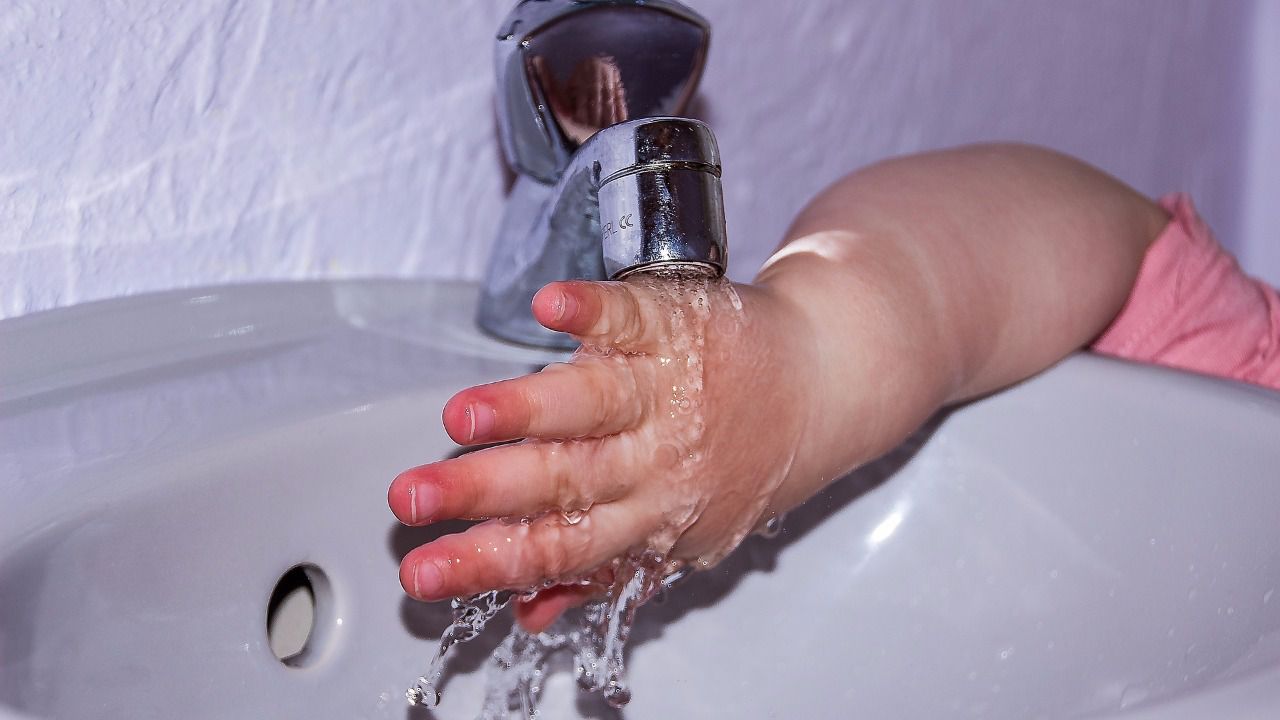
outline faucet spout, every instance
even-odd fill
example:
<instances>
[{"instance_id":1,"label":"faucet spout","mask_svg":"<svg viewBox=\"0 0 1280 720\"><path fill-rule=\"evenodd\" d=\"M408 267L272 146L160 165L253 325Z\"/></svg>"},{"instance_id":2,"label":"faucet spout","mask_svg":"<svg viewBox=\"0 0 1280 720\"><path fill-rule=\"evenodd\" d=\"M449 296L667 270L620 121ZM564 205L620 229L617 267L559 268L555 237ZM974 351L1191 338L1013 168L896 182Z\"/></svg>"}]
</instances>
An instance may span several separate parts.
<instances>
[{"instance_id":1,"label":"faucet spout","mask_svg":"<svg viewBox=\"0 0 1280 720\"><path fill-rule=\"evenodd\" d=\"M527 0L518 4L499 31L497 51L499 128L505 157L518 175L510 195L482 291L478 321L483 329L502 339L545 347L573 347L573 339L539 326L529 313L532 296L546 283L558 280L618 278L657 267L679 267L717 277L724 272L726 248L718 148L709 127L698 121L678 116L694 91L704 63L710 28L704 19L675 0Z\"/></svg>"},{"instance_id":2,"label":"faucet spout","mask_svg":"<svg viewBox=\"0 0 1280 720\"><path fill-rule=\"evenodd\" d=\"M718 150L710 129L699 121L681 118L646 118L613 125L596 133L574 154L558 182L552 187L521 178L514 189L500 236L482 294L479 323L494 335L526 344L571 346L573 340L540 327L528 317L532 296L545 283L566 279L615 279L656 267L681 267L715 277L724 273L727 247ZM533 218L531 222L516 222L520 216Z\"/></svg>"}]
</instances>

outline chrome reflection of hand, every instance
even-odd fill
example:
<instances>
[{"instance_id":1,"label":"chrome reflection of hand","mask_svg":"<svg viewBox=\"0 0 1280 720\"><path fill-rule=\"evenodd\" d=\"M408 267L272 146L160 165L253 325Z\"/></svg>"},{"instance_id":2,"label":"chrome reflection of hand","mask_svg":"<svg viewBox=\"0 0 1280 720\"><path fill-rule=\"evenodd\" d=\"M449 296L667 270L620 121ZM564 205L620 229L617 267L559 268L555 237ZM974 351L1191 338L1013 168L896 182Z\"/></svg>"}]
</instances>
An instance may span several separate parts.
<instances>
[{"instance_id":1,"label":"chrome reflection of hand","mask_svg":"<svg viewBox=\"0 0 1280 720\"><path fill-rule=\"evenodd\" d=\"M557 123L567 138L580 145L601 129L628 120L629 113L626 101L626 92L616 60L609 56L600 55L585 59L575 66L567 82L562 85L555 78L543 57L534 57L531 61L531 71L538 85L542 89Z\"/></svg>"}]
</instances>

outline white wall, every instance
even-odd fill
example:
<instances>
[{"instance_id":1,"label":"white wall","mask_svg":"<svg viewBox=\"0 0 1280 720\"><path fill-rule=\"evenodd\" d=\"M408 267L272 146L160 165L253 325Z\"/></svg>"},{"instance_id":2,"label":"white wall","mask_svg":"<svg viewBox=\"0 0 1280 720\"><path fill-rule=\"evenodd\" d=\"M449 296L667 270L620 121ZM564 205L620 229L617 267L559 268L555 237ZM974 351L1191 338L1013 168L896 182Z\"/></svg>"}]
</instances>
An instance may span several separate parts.
<instances>
[{"instance_id":1,"label":"white wall","mask_svg":"<svg viewBox=\"0 0 1280 720\"><path fill-rule=\"evenodd\" d=\"M1280 0L1258 0L1250 56L1248 132L1246 136L1246 183L1243 193L1243 243L1239 246L1242 264L1280 288Z\"/></svg>"},{"instance_id":2,"label":"white wall","mask_svg":"<svg viewBox=\"0 0 1280 720\"><path fill-rule=\"evenodd\" d=\"M492 128L490 51L494 31L510 0L391 0L368 2L118 0L15 0L0 6L0 317L134 292L230 281L372 275L479 276L502 208L503 179ZM1228 244L1275 273L1280 257L1245 246L1243 188L1256 186L1257 163L1244 164L1248 86L1262 81L1245 71L1255 7L1249 0L1027 1L687 0L712 20L715 36L699 110L718 132L723 152L733 275L747 279L807 197L847 170L887 155L981 139L1019 139L1047 144L1088 159L1149 193L1189 189Z\"/></svg>"},{"instance_id":3,"label":"white wall","mask_svg":"<svg viewBox=\"0 0 1280 720\"><path fill-rule=\"evenodd\" d=\"M302 2L138 0L18 0L0 14L0 279L0 314L11 315L74 302L161 288L254 279L475 272L501 206L502 180L491 128L490 52L493 29L509 5L503 1Z\"/></svg>"}]
</instances>

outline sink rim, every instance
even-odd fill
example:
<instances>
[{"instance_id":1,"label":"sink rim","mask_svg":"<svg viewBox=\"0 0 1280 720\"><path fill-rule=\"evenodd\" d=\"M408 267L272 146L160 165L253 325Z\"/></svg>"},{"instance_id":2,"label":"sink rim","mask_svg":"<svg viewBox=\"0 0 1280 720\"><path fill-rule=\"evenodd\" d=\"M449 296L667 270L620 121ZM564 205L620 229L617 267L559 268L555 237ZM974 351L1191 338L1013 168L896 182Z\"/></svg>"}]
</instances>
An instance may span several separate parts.
<instances>
[{"instance_id":1,"label":"sink rim","mask_svg":"<svg viewBox=\"0 0 1280 720\"><path fill-rule=\"evenodd\" d=\"M1190 397L1210 398L1221 397L1224 403L1249 406L1280 419L1280 394L1251 386L1159 368L1139 367L1122 361L1086 355L1074 356L1063 364L1067 373L1074 373L1083 368L1096 367L1114 368L1117 380L1131 380L1146 387L1180 388ZM342 315L340 322L319 318L317 327L320 334L335 328L342 332L353 329L374 337L385 337L387 333L401 339L422 340L391 322L401 313L388 307L375 305L373 309L384 311ZM1224 679L1221 685L1211 685L1205 689L1205 693L1241 694L1258 692L1259 684L1280 683L1280 667L1268 667L1253 673ZM331 283L286 283L281 285L305 295L317 286L328 287ZM240 342L244 336L226 335L216 338L219 353L224 345ZM1182 700L1174 698L1167 707L1158 708L1161 713L1171 713L1170 707L1183 707ZM365 300L383 298L376 292L370 293L361 291L355 294ZM420 283L393 282L397 290L415 287ZM407 301L415 297L412 292L397 295ZM1132 717L1150 717L1145 709ZM178 297L186 297L190 290L176 293ZM1200 698L1202 691L1197 691L1190 699ZM360 317L360 322L350 322L349 317ZM0 717L5 717L5 710L0 708ZM452 285L466 287L466 282ZM0 339L4 327L0 323ZM358 281L348 284L365 285ZM1166 714L1160 717L1180 717ZM164 297L175 293L162 293ZM365 318L375 318L372 323ZM1185 713L1184 717L1196 717Z\"/></svg>"}]
</instances>

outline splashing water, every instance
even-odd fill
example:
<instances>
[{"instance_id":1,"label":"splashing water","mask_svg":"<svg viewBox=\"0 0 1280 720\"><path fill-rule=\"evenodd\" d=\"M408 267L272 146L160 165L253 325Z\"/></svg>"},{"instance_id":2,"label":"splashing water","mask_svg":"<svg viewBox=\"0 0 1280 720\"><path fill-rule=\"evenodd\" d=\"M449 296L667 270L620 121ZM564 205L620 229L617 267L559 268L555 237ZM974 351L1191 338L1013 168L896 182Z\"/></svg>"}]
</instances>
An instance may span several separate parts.
<instances>
[{"instance_id":1,"label":"splashing water","mask_svg":"<svg viewBox=\"0 0 1280 720\"><path fill-rule=\"evenodd\" d=\"M630 700L631 694L625 680L624 649L634 623L636 610L662 588L671 566L659 554L648 552L616 561L612 564L614 579L603 598L591 600L583 606L576 624L563 617L545 631L533 635L516 626L494 653L488 670L486 698L480 718L484 720L505 720L515 710L527 718L537 718L537 707L548 662L555 653L565 651L572 654L578 687L585 692L600 692L611 706L622 707Z\"/></svg>"},{"instance_id":2,"label":"splashing water","mask_svg":"<svg viewBox=\"0 0 1280 720\"><path fill-rule=\"evenodd\" d=\"M437 653L433 658L428 670L405 694L410 704L433 708L439 705L440 695L437 686L443 672L445 656L454 645L468 641L479 635L489 621L509 603L514 594L509 591L488 591L465 599L457 598L452 601L453 621L443 634Z\"/></svg>"},{"instance_id":3,"label":"splashing water","mask_svg":"<svg viewBox=\"0 0 1280 720\"><path fill-rule=\"evenodd\" d=\"M507 720L513 711L530 720L538 717L538 704L551 657L560 651L572 655L578 687L585 692L599 692L614 708L626 705L632 696L625 677L624 651L640 606L651 600L661 602L667 590L700 567L707 567L723 554L689 563L667 559L682 527L677 524L650 539L649 548L617 559L582 578L553 578L525 592L493 591L453 601L453 623L445 632L427 673L406 693L410 703L434 709L440 702L439 682L450 648L480 635L486 624L518 595L526 599L553 585L584 585L598 588L603 594L586 602L576 614L562 616L546 631L528 634L517 623L492 655L486 674L486 695L480 720ZM714 320L717 333L735 334L743 323L742 302L730 282L655 272L634 280L656 293L660 303L671 308L671 333L667 350L656 360L672 381L669 405L670 437L655 449L655 464L676 473L693 474L702 456L704 363L702 357L714 299L721 312ZM527 526L547 514L557 514L566 525L577 525L587 517L590 507L584 509L570 508L532 517L500 518L503 524ZM772 538L781 527L781 516L771 516L756 531ZM615 356L612 348L583 347L579 355Z\"/></svg>"},{"instance_id":4,"label":"splashing water","mask_svg":"<svg viewBox=\"0 0 1280 720\"><path fill-rule=\"evenodd\" d=\"M533 635L515 625L501 645L493 652L486 679L486 695L481 720L506 720L512 711L520 711L527 718L535 718L548 660L557 652L568 651L573 657L577 683L584 692L600 692L613 707L623 707L632 697L625 680L624 650L639 606L686 577L690 570L680 562L668 562L662 555L650 551L612 561L606 574L613 576L603 596L583 604L577 625L562 617L548 630ZM453 623L447 628L427 673L405 694L410 704L432 708L439 706L441 695L438 688L447 655L454 645L472 640L518 594L511 591L492 591L453 601ZM597 585L602 572L598 571L591 576L568 584ZM527 598L536 595L537 587L521 595Z\"/></svg>"}]
</instances>

